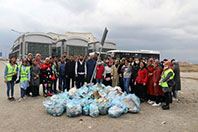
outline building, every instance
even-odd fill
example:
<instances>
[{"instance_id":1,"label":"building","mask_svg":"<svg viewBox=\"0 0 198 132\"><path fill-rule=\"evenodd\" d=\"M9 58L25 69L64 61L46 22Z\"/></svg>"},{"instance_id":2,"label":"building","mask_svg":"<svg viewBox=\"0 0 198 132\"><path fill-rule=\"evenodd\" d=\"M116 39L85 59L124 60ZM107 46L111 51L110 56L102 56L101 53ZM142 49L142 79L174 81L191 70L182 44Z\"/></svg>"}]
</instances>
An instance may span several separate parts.
<instances>
[{"instance_id":1,"label":"building","mask_svg":"<svg viewBox=\"0 0 198 132\"><path fill-rule=\"evenodd\" d=\"M32 53L34 56L36 53L40 53L42 55L42 59L49 56L55 55L59 57L64 53L62 52L67 52L68 55L74 55L74 56L78 55L82 55L86 56L89 53L93 51L99 51L100 47L101 44L97 40L92 33L84 33L72 32L68 32L65 34L57 34L51 32L47 33L27 32L18 37L14 42L14 43L11 49L10 56L15 56L19 58L21 58L26 57L28 53ZM115 43L111 42L105 42L103 51L105 51L115 49L116 45Z\"/></svg>"}]
</instances>

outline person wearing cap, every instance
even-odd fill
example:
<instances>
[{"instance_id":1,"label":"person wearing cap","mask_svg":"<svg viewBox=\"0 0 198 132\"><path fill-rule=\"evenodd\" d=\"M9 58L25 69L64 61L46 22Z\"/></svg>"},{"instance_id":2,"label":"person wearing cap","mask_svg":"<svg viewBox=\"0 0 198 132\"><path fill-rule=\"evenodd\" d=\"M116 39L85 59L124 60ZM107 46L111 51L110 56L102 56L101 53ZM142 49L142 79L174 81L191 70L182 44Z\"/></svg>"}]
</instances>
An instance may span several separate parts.
<instances>
[{"instance_id":1,"label":"person wearing cap","mask_svg":"<svg viewBox=\"0 0 198 132\"><path fill-rule=\"evenodd\" d=\"M19 77L20 79L20 84L21 92L21 96L18 101L20 102L25 99L25 98L27 87L31 86L29 85L30 81L30 77L31 79L30 74L30 66L28 66L28 62L26 58L25 57L22 61L22 63L23 64L19 65L18 72L18 77L17 77L19 81Z\"/></svg>"},{"instance_id":2,"label":"person wearing cap","mask_svg":"<svg viewBox=\"0 0 198 132\"><path fill-rule=\"evenodd\" d=\"M51 91L53 82L55 79L51 64L50 63L50 59L48 57L45 59L45 63L42 64L41 69L42 82L43 86L43 95L44 97L51 96L52 96L52 95Z\"/></svg>"},{"instance_id":3,"label":"person wearing cap","mask_svg":"<svg viewBox=\"0 0 198 132\"><path fill-rule=\"evenodd\" d=\"M174 78L175 74L172 69L172 63L168 61L167 60L164 64L164 68L162 74L161 73L161 78L159 82L159 84L162 88L162 90L164 93L166 101L165 100L166 104L162 106L163 111L164 110L168 110L170 109L169 105L171 101L172 97L171 93L172 89L172 84L174 84ZM171 81L171 85L170 83Z\"/></svg>"},{"instance_id":4,"label":"person wearing cap","mask_svg":"<svg viewBox=\"0 0 198 132\"><path fill-rule=\"evenodd\" d=\"M16 64L15 63L16 59L13 55L10 59L9 63L5 66L4 79L4 81L7 85L7 96L9 101L11 101L15 100L14 95L14 82L16 78L13 77L16 76L17 76L17 72L18 68ZM10 94L10 90L11 92L11 97Z\"/></svg>"}]
</instances>

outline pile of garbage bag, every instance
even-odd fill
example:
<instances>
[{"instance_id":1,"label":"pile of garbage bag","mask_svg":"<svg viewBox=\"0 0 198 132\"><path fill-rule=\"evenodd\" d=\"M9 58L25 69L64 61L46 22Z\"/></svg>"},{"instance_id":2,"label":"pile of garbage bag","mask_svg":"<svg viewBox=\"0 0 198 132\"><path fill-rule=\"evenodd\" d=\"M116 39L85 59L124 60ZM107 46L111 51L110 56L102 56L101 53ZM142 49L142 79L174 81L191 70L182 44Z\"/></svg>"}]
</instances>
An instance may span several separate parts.
<instances>
[{"instance_id":1,"label":"pile of garbage bag","mask_svg":"<svg viewBox=\"0 0 198 132\"><path fill-rule=\"evenodd\" d=\"M88 84L90 85L85 85L79 89L73 88L68 91L63 92L56 95L51 96L48 100L43 101L43 104L46 109L47 113L54 116L60 116L66 112L67 117L76 117L82 115L90 116L95 118L99 116L100 115L107 115L107 113L110 117L115 118L119 117L123 114L128 113L139 113L140 111L140 99L134 94L126 94L126 92L122 92L121 88L120 87L116 87L106 86L102 84Z\"/></svg>"}]
</instances>

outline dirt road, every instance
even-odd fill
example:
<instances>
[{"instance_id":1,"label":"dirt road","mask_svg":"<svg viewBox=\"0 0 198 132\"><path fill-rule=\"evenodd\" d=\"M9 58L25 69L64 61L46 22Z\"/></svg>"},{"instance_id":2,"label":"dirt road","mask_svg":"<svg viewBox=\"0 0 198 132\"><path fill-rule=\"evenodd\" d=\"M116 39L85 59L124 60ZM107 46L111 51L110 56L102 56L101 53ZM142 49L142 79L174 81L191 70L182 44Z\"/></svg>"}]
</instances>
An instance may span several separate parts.
<instances>
[{"instance_id":1,"label":"dirt road","mask_svg":"<svg viewBox=\"0 0 198 132\"><path fill-rule=\"evenodd\" d=\"M163 111L160 107L156 108L151 106L146 103L141 105L141 112L138 114L126 114L121 116L120 118L114 119L107 116L100 116L97 118L93 118L85 116L81 116L76 118L68 118L65 114L60 117L54 117L47 114L41 102L46 99L41 96L34 98L28 97L25 101L21 102L8 102L6 95L6 86L3 80L4 70L5 64L2 62L0 62L0 125L0 132L56 132L54 131L61 132L100 132L98 131L107 132L171 132L198 132L198 80L193 79L189 78L182 78L182 90L179 95L180 102L172 102L170 111ZM187 77L198 78L198 73L181 73L182 77ZM19 85L15 85L15 98L19 98L20 92ZM80 119L84 120L81 123Z\"/></svg>"}]
</instances>

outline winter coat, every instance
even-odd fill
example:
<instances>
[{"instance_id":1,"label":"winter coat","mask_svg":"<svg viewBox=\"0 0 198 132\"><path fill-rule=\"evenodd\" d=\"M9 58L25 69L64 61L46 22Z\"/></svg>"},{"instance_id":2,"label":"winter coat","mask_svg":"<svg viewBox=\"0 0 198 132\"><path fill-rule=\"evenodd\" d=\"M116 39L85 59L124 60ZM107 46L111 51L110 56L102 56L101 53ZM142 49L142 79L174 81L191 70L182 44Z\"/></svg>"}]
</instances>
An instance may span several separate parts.
<instances>
[{"instance_id":1,"label":"winter coat","mask_svg":"<svg viewBox=\"0 0 198 132\"><path fill-rule=\"evenodd\" d=\"M162 71L160 67L156 67L158 68L154 69L153 74L153 84L156 83L156 86L152 86L154 87L154 89L153 93L154 91L153 95L158 96L164 96L164 94L162 90L162 88L159 84L160 79L161 77L161 73Z\"/></svg>"},{"instance_id":2,"label":"winter coat","mask_svg":"<svg viewBox=\"0 0 198 132\"><path fill-rule=\"evenodd\" d=\"M86 62L87 68L87 74L92 75L96 64L96 61L94 59L90 59Z\"/></svg>"},{"instance_id":3,"label":"winter coat","mask_svg":"<svg viewBox=\"0 0 198 132\"><path fill-rule=\"evenodd\" d=\"M117 66L113 65L111 74L113 78L112 81L112 86L114 87L119 85L119 80L118 67L120 66L115 67Z\"/></svg>"},{"instance_id":4,"label":"winter coat","mask_svg":"<svg viewBox=\"0 0 198 132\"><path fill-rule=\"evenodd\" d=\"M175 82L175 85L172 90L174 91L177 90L181 90L181 85L180 72L180 68L178 63L176 62L174 62L173 65L173 70L175 74L174 78Z\"/></svg>"},{"instance_id":5,"label":"winter coat","mask_svg":"<svg viewBox=\"0 0 198 132\"><path fill-rule=\"evenodd\" d=\"M131 78L132 70L132 66L130 65L131 66L127 65L129 66L123 65L122 69L123 71L123 78Z\"/></svg>"},{"instance_id":6,"label":"winter coat","mask_svg":"<svg viewBox=\"0 0 198 132\"><path fill-rule=\"evenodd\" d=\"M104 72L105 68L104 65L99 65L101 66L97 65L96 70L96 79L104 79Z\"/></svg>"},{"instance_id":7,"label":"winter coat","mask_svg":"<svg viewBox=\"0 0 198 132\"><path fill-rule=\"evenodd\" d=\"M143 69L139 69L137 77L135 81L136 83L140 84L147 83L148 79L148 72L145 68Z\"/></svg>"},{"instance_id":8,"label":"winter coat","mask_svg":"<svg viewBox=\"0 0 198 132\"><path fill-rule=\"evenodd\" d=\"M146 93L149 95L154 95L154 91L153 82L153 75L149 75L149 74L153 74L154 69L153 66L149 66L147 67L148 75L148 80L146 88Z\"/></svg>"},{"instance_id":9,"label":"winter coat","mask_svg":"<svg viewBox=\"0 0 198 132\"><path fill-rule=\"evenodd\" d=\"M36 78L36 79L34 78L38 75L39 76L40 72L40 68L39 68L36 66L32 65L30 70L31 80L30 85L33 86L39 86L40 84L40 77Z\"/></svg>"}]
</instances>

